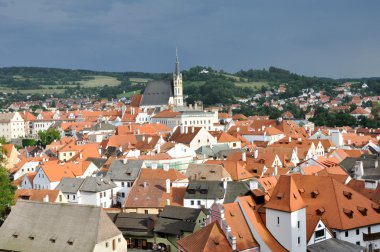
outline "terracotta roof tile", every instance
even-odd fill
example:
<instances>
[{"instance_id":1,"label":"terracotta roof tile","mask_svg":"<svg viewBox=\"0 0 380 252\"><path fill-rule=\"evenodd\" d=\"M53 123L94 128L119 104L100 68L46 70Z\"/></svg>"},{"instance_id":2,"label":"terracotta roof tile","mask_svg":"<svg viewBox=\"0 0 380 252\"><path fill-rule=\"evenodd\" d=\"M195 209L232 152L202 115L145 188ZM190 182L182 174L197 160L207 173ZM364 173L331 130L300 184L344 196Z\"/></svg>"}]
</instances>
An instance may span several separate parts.
<instances>
[{"instance_id":1,"label":"terracotta roof tile","mask_svg":"<svg viewBox=\"0 0 380 252\"><path fill-rule=\"evenodd\" d=\"M232 251L231 247L228 241L220 227L217 222L212 222L212 223L192 234L182 239L177 242L180 248L187 252L227 252Z\"/></svg>"}]
</instances>

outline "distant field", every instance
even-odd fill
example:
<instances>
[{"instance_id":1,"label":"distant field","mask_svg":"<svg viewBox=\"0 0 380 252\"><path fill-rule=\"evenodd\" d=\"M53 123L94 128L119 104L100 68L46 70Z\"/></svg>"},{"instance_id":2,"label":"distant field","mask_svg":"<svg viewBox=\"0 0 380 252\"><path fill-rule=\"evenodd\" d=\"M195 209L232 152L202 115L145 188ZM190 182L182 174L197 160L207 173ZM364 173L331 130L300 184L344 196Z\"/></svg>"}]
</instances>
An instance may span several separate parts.
<instances>
[{"instance_id":1,"label":"distant field","mask_svg":"<svg viewBox=\"0 0 380 252\"><path fill-rule=\"evenodd\" d=\"M121 82L114 77L98 75L90 77L94 77L94 79L88 80L79 81L80 85L85 88L95 87L99 87L107 85L110 86L116 86L120 84Z\"/></svg>"},{"instance_id":2,"label":"distant field","mask_svg":"<svg viewBox=\"0 0 380 252\"><path fill-rule=\"evenodd\" d=\"M257 88L261 88L263 86L268 86L268 83L266 82L236 82L235 85L240 87Z\"/></svg>"},{"instance_id":3,"label":"distant field","mask_svg":"<svg viewBox=\"0 0 380 252\"><path fill-rule=\"evenodd\" d=\"M123 98L121 97L131 98L134 94L138 94L142 91L140 90L134 90L136 91L125 92L127 93L122 93L118 95L117 94L117 98Z\"/></svg>"},{"instance_id":4,"label":"distant field","mask_svg":"<svg viewBox=\"0 0 380 252\"><path fill-rule=\"evenodd\" d=\"M133 83L146 83L152 79L140 78L129 78L129 80Z\"/></svg>"},{"instance_id":5,"label":"distant field","mask_svg":"<svg viewBox=\"0 0 380 252\"><path fill-rule=\"evenodd\" d=\"M0 87L0 92L11 93L16 93L17 91L23 94L53 94L55 93L60 94L64 92L66 90L64 89L28 89L18 90L2 87Z\"/></svg>"}]
</instances>

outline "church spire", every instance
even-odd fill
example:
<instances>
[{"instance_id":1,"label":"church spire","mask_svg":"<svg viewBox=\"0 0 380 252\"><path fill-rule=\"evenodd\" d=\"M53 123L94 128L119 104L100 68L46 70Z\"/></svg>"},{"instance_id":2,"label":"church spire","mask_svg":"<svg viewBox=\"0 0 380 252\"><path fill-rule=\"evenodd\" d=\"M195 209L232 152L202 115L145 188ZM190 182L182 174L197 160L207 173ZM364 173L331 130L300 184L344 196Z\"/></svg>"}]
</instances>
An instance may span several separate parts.
<instances>
[{"instance_id":1,"label":"church spire","mask_svg":"<svg viewBox=\"0 0 380 252\"><path fill-rule=\"evenodd\" d=\"M175 73L177 77L180 73L179 63L178 54L178 49L176 46L176 58L175 69Z\"/></svg>"}]
</instances>

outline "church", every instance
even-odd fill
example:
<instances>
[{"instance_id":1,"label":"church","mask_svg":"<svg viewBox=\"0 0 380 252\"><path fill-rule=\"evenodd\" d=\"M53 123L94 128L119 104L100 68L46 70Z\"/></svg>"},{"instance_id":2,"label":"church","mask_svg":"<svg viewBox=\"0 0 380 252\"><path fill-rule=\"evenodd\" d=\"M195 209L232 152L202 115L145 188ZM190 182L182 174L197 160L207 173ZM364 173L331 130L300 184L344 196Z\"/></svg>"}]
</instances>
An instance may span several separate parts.
<instances>
[{"instance_id":1,"label":"church","mask_svg":"<svg viewBox=\"0 0 380 252\"><path fill-rule=\"evenodd\" d=\"M149 82L146 87L140 101L139 107L145 112L149 110L154 109L154 114L169 108L174 108L178 109L184 107L183 90L183 86L182 75L180 71L178 56L178 52L176 54L175 70L173 74L173 78L171 81L163 80L154 80Z\"/></svg>"}]
</instances>

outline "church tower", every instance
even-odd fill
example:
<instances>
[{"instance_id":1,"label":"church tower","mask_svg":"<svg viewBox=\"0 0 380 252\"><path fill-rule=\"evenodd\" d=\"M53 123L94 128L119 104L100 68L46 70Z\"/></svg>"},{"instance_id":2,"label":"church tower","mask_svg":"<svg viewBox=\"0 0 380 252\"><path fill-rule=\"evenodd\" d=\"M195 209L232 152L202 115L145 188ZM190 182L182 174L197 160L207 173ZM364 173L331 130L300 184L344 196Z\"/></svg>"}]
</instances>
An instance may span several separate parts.
<instances>
[{"instance_id":1,"label":"church tower","mask_svg":"<svg viewBox=\"0 0 380 252\"><path fill-rule=\"evenodd\" d=\"M174 101L174 105L177 106L183 106L183 88L182 75L179 67L178 52L176 48L176 56L175 71L173 74L173 83Z\"/></svg>"}]
</instances>

